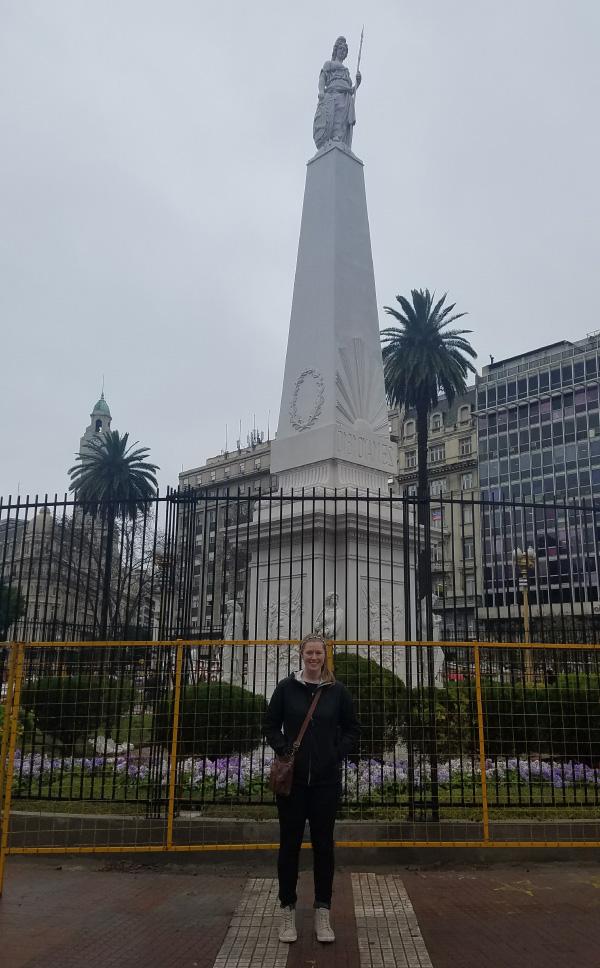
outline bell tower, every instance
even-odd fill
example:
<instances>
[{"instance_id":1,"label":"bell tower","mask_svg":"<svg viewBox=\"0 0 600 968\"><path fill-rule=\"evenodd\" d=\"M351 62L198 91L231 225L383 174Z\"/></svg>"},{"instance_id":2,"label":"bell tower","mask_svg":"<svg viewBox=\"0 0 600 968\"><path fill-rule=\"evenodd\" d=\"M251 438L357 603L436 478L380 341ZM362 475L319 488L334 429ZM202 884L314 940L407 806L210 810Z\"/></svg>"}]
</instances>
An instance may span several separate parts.
<instances>
[{"instance_id":1,"label":"bell tower","mask_svg":"<svg viewBox=\"0 0 600 968\"><path fill-rule=\"evenodd\" d=\"M84 450L86 443L98 435L103 434L110 430L112 418L108 404L106 402L103 390L100 399L96 402L90 415L90 424L85 430L83 435L80 440L80 454Z\"/></svg>"}]
</instances>

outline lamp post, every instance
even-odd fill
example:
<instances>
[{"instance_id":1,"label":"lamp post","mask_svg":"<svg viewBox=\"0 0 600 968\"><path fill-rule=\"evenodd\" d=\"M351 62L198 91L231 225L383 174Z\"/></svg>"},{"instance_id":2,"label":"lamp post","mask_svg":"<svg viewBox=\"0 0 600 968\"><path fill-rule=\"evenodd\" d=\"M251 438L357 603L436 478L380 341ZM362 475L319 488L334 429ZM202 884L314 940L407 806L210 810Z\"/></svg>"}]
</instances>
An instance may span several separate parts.
<instances>
[{"instance_id":1,"label":"lamp post","mask_svg":"<svg viewBox=\"0 0 600 968\"><path fill-rule=\"evenodd\" d=\"M519 568L519 587L522 593L523 602L524 643L531 644L529 593L529 575L535 571L536 556L533 547L529 546L525 552L519 546L513 554L513 560ZM524 658L525 683L530 686L535 680L533 656L532 650L525 648Z\"/></svg>"}]
</instances>

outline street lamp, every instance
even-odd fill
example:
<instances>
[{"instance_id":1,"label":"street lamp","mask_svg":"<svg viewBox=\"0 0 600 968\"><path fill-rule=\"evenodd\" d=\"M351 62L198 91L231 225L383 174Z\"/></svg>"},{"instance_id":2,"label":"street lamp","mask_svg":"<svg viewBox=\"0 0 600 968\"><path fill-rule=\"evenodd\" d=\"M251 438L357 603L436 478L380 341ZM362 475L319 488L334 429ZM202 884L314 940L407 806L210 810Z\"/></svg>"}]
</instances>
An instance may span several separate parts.
<instances>
[{"instance_id":1,"label":"street lamp","mask_svg":"<svg viewBox=\"0 0 600 968\"><path fill-rule=\"evenodd\" d=\"M513 553L513 560L519 569L519 587L522 593L523 602L524 643L531 644L529 597L529 575L535 572L536 555L533 547L529 546L525 552L519 546ZM533 684L535 680L533 657L531 649L526 649L524 653L525 680L526 684Z\"/></svg>"}]
</instances>

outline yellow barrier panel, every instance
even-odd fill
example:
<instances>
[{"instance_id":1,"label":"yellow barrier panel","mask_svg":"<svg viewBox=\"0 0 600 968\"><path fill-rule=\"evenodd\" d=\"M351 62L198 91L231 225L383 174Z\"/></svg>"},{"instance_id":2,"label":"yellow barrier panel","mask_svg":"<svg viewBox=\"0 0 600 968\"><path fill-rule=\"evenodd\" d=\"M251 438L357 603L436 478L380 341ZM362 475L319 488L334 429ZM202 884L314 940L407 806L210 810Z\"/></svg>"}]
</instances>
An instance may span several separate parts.
<instances>
[{"instance_id":1,"label":"yellow barrier panel","mask_svg":"<svg viewBox=\"0 0 600 968\"><path fill-rule=\"evenodd\" d=\"M600 652L600 643L570 643L536 642L529 643L517 642L466 640L462 641L448 640L431 641L425 640L350 640L336 639L330 640L328 644L337 648L345 646L357 647L420 648L426 649L434 647L472 650L476 645L480 649L527 650ZM69 641L46 640L26 643L26 647L59 649L68 648L114 648L133 647L137 648L174 646L177 640L137 640L93 641L89 640ZM265 646L283 648L300 645L300 639L287 638L275 640L267 639L232 640L220 639L191 639L181 640L185 647L209 647L239 646L250 648ZM18 644L13 642L6 644L9 648Z\"/></svg>"},{"instance_id":2,"label":"yellow barrier panel","mask_svg":"<svg viewBox=\"0 0 600 968\"><path fill-rule=\"evenodd\" d=\"M235 646L256 649L266 646L284 648L298 644L298 640L205 640L150 641L58 642L12 643L10 649L5 716L2 734L2 753L0 783L0 801L3 805L0 845L0 894L2 886L6 856L29 854L93 853L222 852L277 849L277 843L222 843L174 844L174 824L177 796L178 749L185 653L186 649L203 647L213 649ZM163 843L133 844L127 845L31 846L8 847L8 839L11 804L11 781L14 767L25 653L29 649L54 649L73 648L85 650L122 647L162 649L175 649L176 657L173 684L173 713L169 763L165 838ZM346 646L372 648L413 648L422 649L443 647L468 649L473 656L482 808L483 839L406 839L338 840L337 845L344 848L459 847L495 848L528 847L600 847L600 841L588 838L579 840L554 838L497 840L491 838L487 779L482 686L481 649L524 650L524 643L488 642L435 642L396 640L341 640L327 642L327 660L331 668L335 663L335 648ZM600 643L582 645L573 643L526 643L527 650L570 651L597 653L600 649Z\"/></svg>"},{"instance_id":3,"label":"yellow barrier panel","mask_svg":"<svg viewBox=\"0 0 600 968\"><path fill-rule=\"evenodd\" d=\"M13 705L13 696L16 660L16 646L13 645L9 650L8 673L7 682L6 703L4 709L4 714L1 743L0 752L0 807L3 803L4 789L4 785L7 774L7 763L6 763L10 730L11 718L11 713Z\"/></svg>"},{"instance_id":4,"label":"yellow barrier panel","mask_svg":"<svg viewBox=\"0 0 600 968\"><path fill-rule=\"evenodd\" d=\"M10 720L6 774L2 818L2 825L0 839L0 897L2 894L4 873L8 844L8 834L12 795L12 779L16 745L21 687L24 665L24 647L19 643L16 647L15 668L12 703L10 705Z\"/></svg>"},{"instance_id":5,"label":"yellow barrier panel","mask_svg":"<svg viewBox=\"0 0 600 968\"><path fill-rule=\"evenodd\" d=\"M173 845L173 827L175 803L177 760L177 751L181 697L181 690L183 663L183 642L177 641L173 718L173 731L170 755L169 786L166 849L171 849Z\"/></svg>"},{"instance_id":6,"label":"yellow barrier panel","mask_svg":"<svg viewBox=\"0 0 600 968\"><path fill-rule=\"evenodd\" d=\"M484 842L489 841L489 824L487 791L486 766L485 756L484 739L483 707L482 702L480 660L479 649L475 644L474 649L475 671L476 697L480 762L481 783Z\"/></svg>"}]
</instances>

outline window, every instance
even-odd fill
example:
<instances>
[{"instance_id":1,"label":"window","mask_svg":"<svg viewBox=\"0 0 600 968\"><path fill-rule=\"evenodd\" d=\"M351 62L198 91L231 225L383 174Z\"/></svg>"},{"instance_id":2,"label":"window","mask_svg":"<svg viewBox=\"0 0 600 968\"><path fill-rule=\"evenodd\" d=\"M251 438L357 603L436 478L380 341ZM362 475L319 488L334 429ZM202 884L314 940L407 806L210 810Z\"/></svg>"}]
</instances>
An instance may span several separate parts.
<instances>
[{"instance_id":1,"label":"window","mask_svg":"<svg viewBox=\"0 0 600 968\"><path fill-rule=\"evenodd\" d=\"M214 470L213 469L210 473L210 479L211 481L215 481L216 479L216 471Z\"/></svg>"},{"instance_id":2,"label":"window","mask_svg":"<svg viewBox=\"0 0 600 968\"><path fill-rule=\"evenodd\" d=\"M416 484L412 484L408 486L407 491L408 496L416 496L417 494L417 486Z\"/></svg>"},{"instance_id":3,"label":"window","mask_svg":"<svg viewBox=\"0 0 600 968\"><path fill-rule=\"evenodd\" d=\"M430 463L437 463L443 461L445 458L445 444L442 444L431 447L429 453L429 457Z\"/></svg>"},{"instance_id":4,"label":"window","mask_svg":"<svg viewBox=\"0 0 600 968\"><path fill-rule=\"evenodd\" d=\"M437 598L444 598L445 590L445 585L443 581L441 581L436 583L434 593Z\"/></svg>"},{"instance_id":5,"label":"window","mask_svg":"<svg viewBox=\"0 0 600 968\"><path fill-rule=\"evenodd\" d=\"M471 472L461 475L461 491L469 490L473 488L473 474Z\"/></svg>"},{"instance_id":6,"label":"window","mask_svg":"<svg viewBox=\"0 0 600 968\"><path fill-rule=\"evenodd\" d=\"M473 539L464 539L463 544L463 557L465 561L473 560L474 554L474 544Z\"/></svg>"},{"instance_id":7,"label":"window","mask_svg":"<svg viewBox=\"0 0 600 968\"><path fill-rule=\"evenodd\" d=\"M472 524L473 520L473 510L471 504L463 505L463 524Z\"/></svg>"},{"instance_id":8,"label":"window","mask_svg":"<svg viewBox=\"0 0 600 968\"><path fill-rule=\"evenodd\" d=\"M224 469L224 475L227 479L230 475L230 467L228 466L227 465Z\"/></svg>"},{"instance_id":9,"label":"window","mask_svg":"<svg viewBox=\"0 0 600 968\"><path fill-rule=\"evenodd\" d=\"M459 452L461 456L471 455L472 450L472 442L470 437L466 437L459 441Z\"/></svg>"},{"instance_id":10,"label":"window","mask_svg":"<svg viewBox=\"0 0 600 968\"><path fill-rule=\"evenodd\" d=\"M260 470L261 466L261 458L256 458L254 462L254 465L255 469Z\"/></svg>"},{"instance_id":11,"label":"window","mask_svg":"<svg viewBox=\"0 0 600 968\"><path fill-rule=\"evenodd\" d=\"M475 581L474 577L467 577L465 580L465 593L467 597L474 597L476 592L475 587Z\"/></svg>"},{"instance_id":12,"label":"window","mask_svg":"<svg viewBox=\"0 0 600 968\"><path fill-rule=\"evenodd\" d=\"M197 485L201 485L202 483L202 477L201 475L197 475L196 482Z\"/></svg>"},{"instance_id":13,"label":"window","mask_svg":"<svg viewBox=\"0 0 600 968\"><path fill-rule=\"evenodd\" d=\"M408 468L415 468L417 465L417 454L416 450L412 450L405 453L405 466Z\"/></svg>"},{"instance_id":14,"label":"window","mask_svg":"<svg viewBox=\"0 0 600 968\"><path fill-rule=\"evenodd\" d=\"M445 478L441 478L430 482L430 494L433 496L438 496L444 493L447 489L447 482Z\"/></svg>"},{"instance_id":15,"label":"window","mask_svg":"<svg viewBox=\"0 0 600 968\"><path fill-rule=\"evenodd\" d=\"M240 475L245 473L245 462L241 462L239 466Z\"/></svg>"},{"instance_id":16,"label":"window","mask_svg":"<svg viewBox=\"0 0 600 968\"><path fill-rule=\"evenodd\" d=\"M431 418L431 427L432 431L438 431L442 429L443 422L441 413L434 413Z\"/></svg>"},{"instance_id":17,"label":"window","mask_svg":"<svg viewBox=\"0 0 600 968\"><path fill-rule=\"evenodd\" d=\"M404 437L410 437L414 436L415 432L415 420L407 420L404 425Z\"/></svg>"},{"instance_id":18,"label":"window","mask_svg":"<svg viewBox=\"0 0 600 968\"><path fill-rule=\"evenodd\" d=\"M469 422L470 418L470 406L464 405L459 408L459 423L465 423Z\"/></svg>"}]
</instances>

